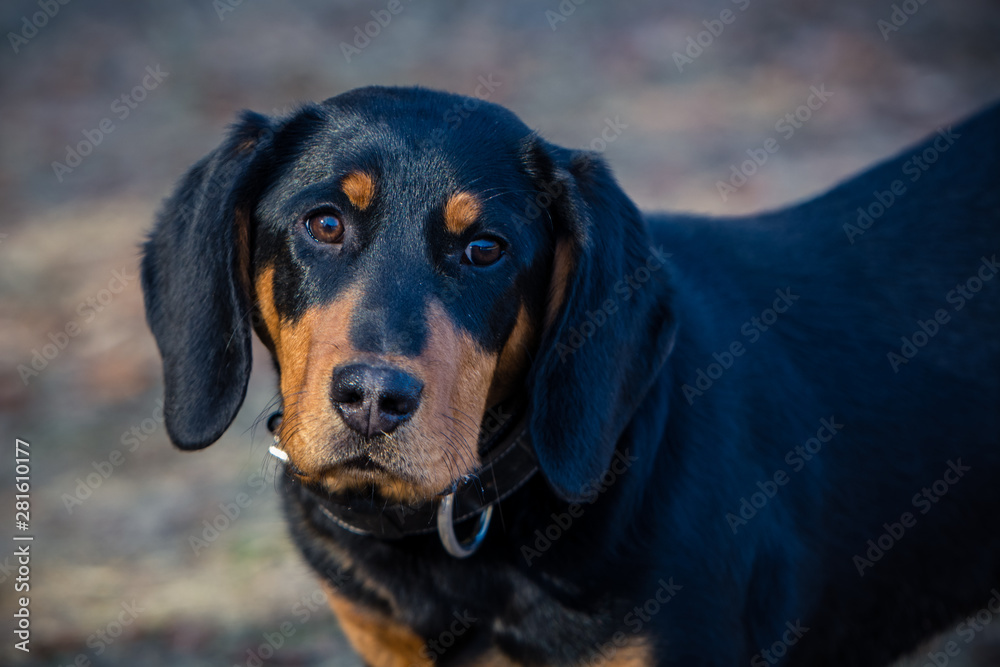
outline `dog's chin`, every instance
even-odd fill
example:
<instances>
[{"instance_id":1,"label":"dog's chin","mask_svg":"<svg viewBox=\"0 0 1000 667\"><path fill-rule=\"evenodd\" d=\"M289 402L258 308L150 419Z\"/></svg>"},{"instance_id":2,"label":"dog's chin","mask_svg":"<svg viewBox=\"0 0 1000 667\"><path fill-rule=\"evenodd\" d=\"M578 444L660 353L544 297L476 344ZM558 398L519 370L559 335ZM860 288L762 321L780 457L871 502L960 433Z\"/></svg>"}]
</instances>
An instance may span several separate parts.
<instances>
[{"instance_id":1,"label":"dog's chin","mask_svg":"<svg viewBox=\"0 0 1000 667\"><path fill-rule=\"evenodd\" d=\"M279 440L292 442L286 469L304 485L317 492L333 495L359 495L379 501L414 505L433 500L451 488L465 470L439 449L440 444L428 439L400 433L391 437L381 434L371 437L364 437L354 433L334 430L326 434L316 434L308 440L303 440L301 433L283 435Z\"/></svg>"},{"instance_id":2,"label":"dog's chin","mask_svg":"<svg viewBox=\"0 0 1000 667\"><path fill-rule=\"evenodd\" d=\"M377 496L387 501L408 504L416 504L431 500L441 490L426 487L408 473L394 469L373 458L362 455L341 460L327 468L320 477L318 485L330 494L344 494L351 493L369 496Z\"/></svg>"}]
</instances>

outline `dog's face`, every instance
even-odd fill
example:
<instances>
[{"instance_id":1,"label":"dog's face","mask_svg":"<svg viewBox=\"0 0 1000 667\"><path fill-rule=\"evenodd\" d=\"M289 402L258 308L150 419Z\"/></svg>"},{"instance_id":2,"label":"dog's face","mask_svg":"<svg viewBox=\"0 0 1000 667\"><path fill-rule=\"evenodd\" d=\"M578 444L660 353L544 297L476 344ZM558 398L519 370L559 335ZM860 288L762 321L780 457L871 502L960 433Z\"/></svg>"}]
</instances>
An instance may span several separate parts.
<instances>
[{"instance_id":1,"label":"dog's face","mask_svg":"<svg viewBox=\"0 0 1000 667\"><path fill-rule=\"evenodd\" d=\"M526 162L531 133L508 118L497 133L495 113L469 117L435 141L429 140L445 121L438 104L422 105L411 99L362 98L342 101L324 116L300 121L308 137L296 148L247 218L254 244L251 277L258 332L277 360L284 414L278 434L291 466L303 481L335 491L372 486L386 498L412 500L436 495L479 466L478 442L486 410L507 398L523 380L538 339L548 296L554 242L551 223L530 224L524 213L534 187Z\"/></svg>"},{"instance_id":2,"label":"dog's face","mask_svg":"<svg viewBox=\"0 0 1000 667\"><path fill-rule=\"evenodd\" d=\"M650 364L661 363L673 331L661 284L623 298L613 285L650 255L643 221L597 157L547 145L506 109L474 99L417 89L367 88L306 107L282 120L246 113L223 145L191 169L165 206L146 248L142 271L148 318L164 359L166 423L172 440L186 450L206 446L221 436L243 401L250 365L249 336L253 328L273 354L279 373L284 416L278 433L292 472L305 483L331 491L374 490L387 499L413 501L438 495L478 468L486 411L509 399L527 407L530 433L543 471L561 496L573 498L607 466L617 437L651 380ZM582 350L573 341L592 312L619 312L588 332Z\"/></svg>"}]
</instances>

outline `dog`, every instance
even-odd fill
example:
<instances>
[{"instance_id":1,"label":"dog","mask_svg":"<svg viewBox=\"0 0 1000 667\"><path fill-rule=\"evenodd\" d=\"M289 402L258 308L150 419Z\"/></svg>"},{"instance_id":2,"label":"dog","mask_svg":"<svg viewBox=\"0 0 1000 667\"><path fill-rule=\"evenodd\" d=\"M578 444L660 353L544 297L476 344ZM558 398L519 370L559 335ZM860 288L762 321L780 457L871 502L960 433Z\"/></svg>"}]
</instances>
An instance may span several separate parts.
<instances>
[{"instance_id":1,"label":"dog","mask_svg":"<svg viewBox=\"0 0 1000 667\"><path fill-rule=\"evenodd\" d=\"M220 146L191 168L163 207L143 251L142 276L147 318L163 359L167 433L181 450L201 449L221 437L244 400L251 364L252 329L268 349L279 373L281 408L271 421L291 537L320 578L344 633L367 665L886 665L942 630L968 631L1000 609L1000 163L1000 106L995 106L807 202L747 218L639 213L599 155L548 144L503 106L427 89L373 87L354 90L276 119L245 111Z\"/></svg>"}]
</instances>

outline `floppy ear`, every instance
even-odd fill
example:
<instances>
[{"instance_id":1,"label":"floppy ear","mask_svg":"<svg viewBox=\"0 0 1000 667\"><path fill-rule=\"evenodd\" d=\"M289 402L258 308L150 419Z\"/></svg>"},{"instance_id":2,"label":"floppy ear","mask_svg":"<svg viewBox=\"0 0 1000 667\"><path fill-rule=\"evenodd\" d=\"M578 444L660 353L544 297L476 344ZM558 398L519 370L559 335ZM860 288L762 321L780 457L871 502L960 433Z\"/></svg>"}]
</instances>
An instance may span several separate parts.
<instances>
[{"instance_id":1,"label":"floppy ear","mask_svg":"<svg viewBox=\"0 0 1000 667\"><path fill-rule=\"evenodd\" d=\"M539 354L531 379L532 410L530 431L542 471L557 494L567 500L580 500L592 495L596 480L609 468L619 438L652 384L673 345L675 325L669 306L670 289L666 254L652 242L640 213L618 186L606 165L597 155L535 143L533 171L541 189L553 203L548 207L556 237L548 312Z\"/></svg>"},{"instance_id":2,"label":"floppy ear","mask_svg":"<svg viewBox=\"0 0 1000 667\"><path fill-rule=\"evenodd\" d=\"M221 146L191 168L164 205L143 251L142 278L147 321L157 341L163 363L165 389L164 412L167 431L175 445L183 449L201 449L217 440L233 420L245 396L251 365L249 306L249 211L237 215L237 209L248 199L247 167L272 135L268 118L246 111Z\"/></svg>"}]
</instances>

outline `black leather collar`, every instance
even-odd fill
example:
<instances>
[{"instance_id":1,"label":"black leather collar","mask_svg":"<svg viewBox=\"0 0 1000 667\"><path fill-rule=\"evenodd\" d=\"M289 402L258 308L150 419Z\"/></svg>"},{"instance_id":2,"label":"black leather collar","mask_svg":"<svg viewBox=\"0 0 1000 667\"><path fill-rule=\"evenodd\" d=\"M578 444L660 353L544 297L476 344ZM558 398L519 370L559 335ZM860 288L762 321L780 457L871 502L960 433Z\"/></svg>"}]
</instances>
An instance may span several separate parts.
<instances>
[{"instance_id":1,"label":"black leather collar","mask_svg":"<svg viewBox=\"0 0 1000 667\"><path fill-rule=\"evenodd\" d=\"M329 494L306 487L301 487L316 503L322 513L331 523L355 534L372 536L380 539L393 540L409 536L438 532L446 549L455 556L463 557L474 551L478 541L468 553L456 553L456 548L448 543L446 530L454 537L452 525L480 516L480 532L485 534L492 506L508 497L524 485L538 469L537 459L527 436L527 414L522 409L480 440L479 447L483 460L480 468L431 500L415 505L390 503L360 494ZM280 419L280 413L275 413L268 421L268 428L274 432ZM452 514L442 518L442 504Z\"/></svg>"}]
</instances>

